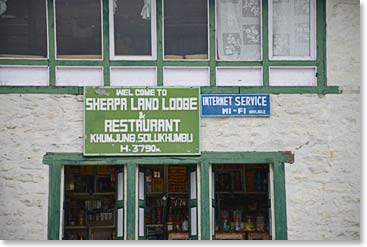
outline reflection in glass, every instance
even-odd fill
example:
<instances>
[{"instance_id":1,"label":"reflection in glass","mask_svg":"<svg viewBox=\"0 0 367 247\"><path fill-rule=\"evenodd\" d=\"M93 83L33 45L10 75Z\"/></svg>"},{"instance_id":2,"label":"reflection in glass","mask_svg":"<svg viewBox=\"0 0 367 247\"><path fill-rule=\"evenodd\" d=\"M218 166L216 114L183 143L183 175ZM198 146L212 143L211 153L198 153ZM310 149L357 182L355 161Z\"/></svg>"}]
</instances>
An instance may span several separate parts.
<instances>
[{"instance_id":1,"label":"reflection in glass","mask_svg":"<svg viewBox=\"0 0 367 247\"><path fill-rule=\"evenodd\" d=\"M0 56L9 57L47 57L47 42L46 7L46 0L12 0L8 1L2 0L0 2Z\"/></svg>"},{"instance_id":2,"label":"reflection in glass","mask_svg":"<svg viewBox=\"0 0 367 247\"><path fill-rule=\"evenodd\" d=\"M128 56L149 56L152 54L151 39L151 24L152 8L151 2L155 0L116 0L113 5L114 21L114 39L115 55Z\"/></svg>"},{"instance_id":3,"label":"reflection in glass","mask_svg":"<svg viewBox=\"0 0 367 247\"><path fill-rule=\"evenodd\" d=\"M56 28L57 54L58 58L84 58L97 59L101 58L101 0L56 0L55 4L56 10Z\"/></svg>"}]
</instances>

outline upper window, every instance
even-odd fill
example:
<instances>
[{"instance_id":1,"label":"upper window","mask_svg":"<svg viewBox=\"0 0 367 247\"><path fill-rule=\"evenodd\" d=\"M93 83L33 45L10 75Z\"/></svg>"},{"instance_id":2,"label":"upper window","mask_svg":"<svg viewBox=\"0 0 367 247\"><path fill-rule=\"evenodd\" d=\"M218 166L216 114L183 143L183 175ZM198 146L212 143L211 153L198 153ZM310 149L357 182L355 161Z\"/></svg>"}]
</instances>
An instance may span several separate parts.
<instances>
[{"instance_id":1,"label":"upper window","mask_svg":"<svg viewBox=\"0 0 367 247\"><path fill-rule=\"evenodd\" d=\"M155 24L156 26L155 18L155 0L143 0L139 1L135 0L110 0L110 24L113 29L111 29L111 54L113 58L123 58L136 59L155 58Z\"/></svg>"},{"instance_id":2,"label":"upper window","mask_svg":"<svg viewBox=\"0 0 367 247\"><path fill-rule=\"evenodd\" d=\"M261 32L261 0L220 0L216 2L217 4L217 52L217 60L261 60L262 55L262 51L261 47L262 43Z\"/></svg>"},{"instance_id":3,"label":"upper window","mask_svg":"<svg viewBox=\"0 0 367 247\"><path fill-rule=\"evenodd\" d=\"M46 12L46 0L2 0L0 3L0 57L17 57L40 58L47 57L47 35Z\"/></svg>"},{"instance_id":4,"label":"upper window","mask_svg":"<svg viewBox=\"0 0 367 247\"><path fill-rule=\"evenodd\" d=\"M56 40L57 58L78 59L78 58L89 59L102 59L102 44L101 23L101 0L55 0L56 16Z\"/></svg>"},{"instance_id":5,"label":"upper window","mask_svg":"<svg viewBox=\"0 0 367 247\"><path fill-rule=\"evenodd\" d=\"M315 0L296 0L292 1L286 0L270 0L269 24L270 40L269 44L270 58L273 59L315 59L316 42L315 33L316 16L315 11Z\"/></svg>"},{"instance_id":6,"label":"upper window","mask_svg":"<svg viewBox=\"0 0 367 247\"><path fill-rule=\"evenodd\" d=\"M207 0L166 0L164 3L164 55L165 59L197 59L208 60L208 21Z\"/></svg>"}]
</instances>

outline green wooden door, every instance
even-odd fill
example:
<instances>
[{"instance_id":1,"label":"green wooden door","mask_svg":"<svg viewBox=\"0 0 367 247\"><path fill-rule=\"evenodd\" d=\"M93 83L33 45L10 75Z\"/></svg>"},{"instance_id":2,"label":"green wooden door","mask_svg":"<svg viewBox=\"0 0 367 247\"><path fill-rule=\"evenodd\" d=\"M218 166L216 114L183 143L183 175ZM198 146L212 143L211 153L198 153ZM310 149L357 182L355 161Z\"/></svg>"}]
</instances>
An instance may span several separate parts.
<instances>
[{"instance_id":1,"label":"green wooden door","mask_svg":"<svg viewBox=\"0 0 367 247\"><path fill-rule=\"evenodd\" d=\"M116 172L116 208L115 219L116 223L115 238L119 240L123 240L124 238L124 231L125 227L124 220L125 215L124 214L124 194L125 196L124 190L125 186L124 185L125 178L124 177L124 170L123 168L119 168Z\"/></svg>"},{"instance_id":2,"label":"green wooden door","mask_svg":"<svg viewBox=\"0 0 367 247\"><path fill-rule=\"evenodd\" d=\"M145 189L145 172L143 169L139 168L138 169L138 218L138 238L139 240L143 240L147 239L146 233L145 220L145 215L146 211L145 210L146 206Z\"/></svg>"},{"instance_id":3,"label":"green wooden door","mask_svg":"<svg viewBox=\"0 0 367 247\"><path fill-rule=\"evenodd\" d=\"M189 185L189 215L190 220L189 229L189 235L190 239L197 240L198 238L198 222L197 224L198 219L197 215L198 211L197 200L197 180L198 182L197 175L197 167L196 165L194 166L190 166L188 174L189 178L188 177Z\"/></svg>"}]
</instances>

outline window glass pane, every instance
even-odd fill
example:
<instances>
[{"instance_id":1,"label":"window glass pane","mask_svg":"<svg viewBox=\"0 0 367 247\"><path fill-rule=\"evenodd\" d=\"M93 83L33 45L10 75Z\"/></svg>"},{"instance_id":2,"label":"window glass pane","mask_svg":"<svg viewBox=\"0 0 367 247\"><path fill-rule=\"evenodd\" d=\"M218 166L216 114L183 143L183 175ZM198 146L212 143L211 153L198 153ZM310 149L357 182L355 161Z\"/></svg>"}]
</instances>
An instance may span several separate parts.
<instances>
[{"instance_id":1,"label":"window glass pane","mask_svg":"<svg viewBox=\"0 0 367 247\"><path fill-rule=\"evenodd\" d=\"M218 52L218 60L261 60L261 5L260 0L219 0L217 3L217 30Z\"/></svg>"},{"instance_id":2,"label":"window glass pane","mask_svg":"<svg viewBox=\"0 0 367 247\"><path fill-rule=\"evenodd\" d=\"M23 56L47 57L47 41L46 8L46 4L45 0L10 0L6 1L2 0L0 3L0 56L18 56L25 57Z\"/></svg>"},{"instance_id":3,"label":"window glass pane","mask_svg":"<svg viewBox=\"0 0 367 247\"><path fill-rule=\"evenodd\" d=\"M207 0L168 0L164 2L164 43L165 59L208 59L208 35Z\"/></svg>"},{"instance_id":4,"label":"window glass pane","mask_svg":"<svg viewBox=\"0 0 367 247\"><path fill-rule=\"evenodd\" d=\"M273 56L304 57L309 57L312 55L311 46L311 32L312 0L273 0L272 17L272 42Z\"/></svg>"},{"instance_id":5,"label":"window glass pane","mask_svg":"<svg viewBox=\"0 0 367 247\"><path fill-rule=\"evenodd\" d=\"M150 56L152 51L151 44L151 18L152 14L151 1L155 0L115 0L113 5L114 17L114 37L115 55L141 55Z\"/></svg>"},{"instance_id":6,"label":"window glass pane","mask_svg":"<svg viewBox=\"0 0 367 247\"><path fill-rule=\"evenodd\" d=\"M59 58L101 58L101 0L56 0L56 27L57 53Z\"/></svg>"}]
</instances>

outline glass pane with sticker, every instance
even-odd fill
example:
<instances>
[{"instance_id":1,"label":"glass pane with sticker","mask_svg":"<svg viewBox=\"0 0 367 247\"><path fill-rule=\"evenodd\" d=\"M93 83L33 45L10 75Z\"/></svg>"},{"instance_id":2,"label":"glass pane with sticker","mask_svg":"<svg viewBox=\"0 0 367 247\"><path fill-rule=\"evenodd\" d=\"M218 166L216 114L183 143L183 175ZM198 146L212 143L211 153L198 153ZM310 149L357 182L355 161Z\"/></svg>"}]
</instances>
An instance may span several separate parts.
<instances>
[{"instance_id":1,"label":"glass pane with sticker","mask_svg":"<svg viewBox=\"0 0 367 247\"><path fill-rule=\"evenodd\" d=\"M217 3L217 60L261 60L261 46L262 42L261 29L261 0L218 0Z\"/></svg>"}]
</instances>

